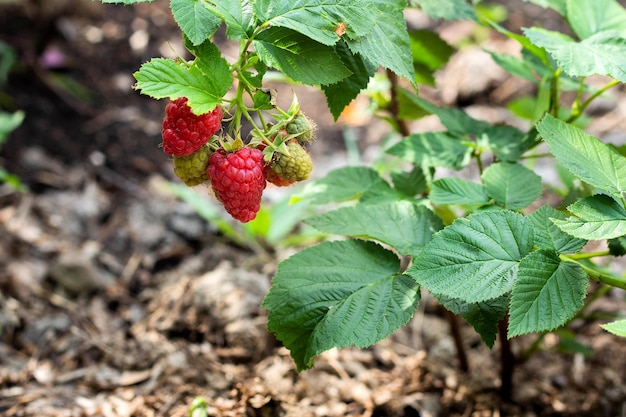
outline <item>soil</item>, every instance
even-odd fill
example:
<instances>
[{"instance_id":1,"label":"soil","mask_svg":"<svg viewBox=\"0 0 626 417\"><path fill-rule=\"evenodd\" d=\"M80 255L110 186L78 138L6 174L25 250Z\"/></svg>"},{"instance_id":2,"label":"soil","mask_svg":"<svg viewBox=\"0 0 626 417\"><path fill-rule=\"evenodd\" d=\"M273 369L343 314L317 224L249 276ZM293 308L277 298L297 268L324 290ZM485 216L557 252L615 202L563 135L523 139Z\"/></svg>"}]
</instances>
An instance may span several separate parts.
<instances>
[{"instance_id":1,"label":"soil","mask_svg":"<svg viewBox=\"0 0 626 417\"><path fill-rule=\"evenodd\" d=\"M20 59L0 97L4 110L24 110L27 118L0 151L0 165L18 176L30 191L19 194L2 185L0 191L0 416L186 416L195 400L201 399L209 416L579 416L626 417L626 343L598 327L613 313L626 313L626 293L615 290L595 303L583 318L542 339L537 352L525 361L516 361L511 402L500 397L500 343L490 351L471 328L459 322L460 334L470 367L463 372L446 315L427 294L411 323L371 348L333 350L320 355L314 369L298 374L288 352L266 329L266 313L260 306L278 262L297 250L292 247L251 240L236 241L172 194L167 184L175 181L170 162L159 149L163 104L132 91L132 73L152 57L181 53L180 34L163 1L127 7L84 1L25 1L0 6L0 40L16 48ZM472 115L488 120L512 122L503 101L532 88L508 77L469 48L438 75L442 89L422 91L443 104L464 105ZM313 88L296 88L304 110L318 122L321 138L311 147L318 175L350 159L342 137L354 133L365 160L377 150L386 127L356 110L352 117L334 125L322 98ZM595 107L591 132L623 142L625 128L624 91L615 90L616 98ZM546 17L530 4L511 18L517 23ZM462 22L441 28L450 41L474 29ZM533 344L536 335L511 341L518 357ZM512 45L499 38L483 40L490 47L506 50ZM435 122L428 117L411 128L430 129ZM282 100L290 100L291 86L282 86ZM435 24L420 16L414 16L414 24Z\"/></svg>"}]
</instances>

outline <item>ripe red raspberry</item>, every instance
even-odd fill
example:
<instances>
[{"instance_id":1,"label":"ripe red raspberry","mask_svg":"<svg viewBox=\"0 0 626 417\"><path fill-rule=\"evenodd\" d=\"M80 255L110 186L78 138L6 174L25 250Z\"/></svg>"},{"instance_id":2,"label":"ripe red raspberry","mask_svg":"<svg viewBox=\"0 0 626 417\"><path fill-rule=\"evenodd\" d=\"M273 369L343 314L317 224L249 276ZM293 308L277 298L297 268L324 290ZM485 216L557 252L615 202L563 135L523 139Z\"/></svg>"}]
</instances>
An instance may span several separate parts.
<instances>
[{"instance_id":1,"label":"ripe red raspberry","mask_svg":"<svg viewBox=\"0 0 626 417\"><path fill-rule=\"evenodd\" d=\"M187 103L188 99L185 96L169 102L165 109L166 113L163 122L162 127L163 149L166 154L180 157L189 155L195 152L203 146L220 128L223 115L222 109L218 106L212 111L199 116L192 113L191 109Z\"/></svg>"},{"instance_id":2,"label":"ripe red raspberry","mask_svg":"<svg viewBox=\"0 0 626 417\"><path fill-rule=\"evenodd\" d=\"M266 180L264 168L263 153L257 149L244 147L233 153L226 153L222 148L213 153L210 158L207 173L217 198L221 201L228 213L237 220L244 223L253 220L259 210L263 191L266 185Z\"/></svg>"}]
</instances>

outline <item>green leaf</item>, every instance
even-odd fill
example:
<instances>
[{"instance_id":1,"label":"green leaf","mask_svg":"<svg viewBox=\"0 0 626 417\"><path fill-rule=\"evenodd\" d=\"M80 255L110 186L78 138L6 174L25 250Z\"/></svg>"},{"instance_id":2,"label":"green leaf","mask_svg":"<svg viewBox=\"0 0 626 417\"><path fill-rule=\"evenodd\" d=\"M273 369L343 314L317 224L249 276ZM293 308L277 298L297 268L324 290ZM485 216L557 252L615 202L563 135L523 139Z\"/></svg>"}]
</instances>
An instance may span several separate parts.
<instances>
[{"instance_id":1,"label":"green leaf","mask_svg":"<svg viewBox=\"0 0 626 417\"><path fill-rule=\"evenodd\" d=\"M155 0L100 0L102 3L107 4L118 4L131 5L137 3L147 2L151 2Z\"/></svg>"},{"instance_id":2,"label":"green leaf","mask_svg":"<svg viewBox=\"0 0 626 417\"><path fill-rule=\"evenodd\" d=\"M532 28L523 30L525 34L535 45L545 48L564 71L568 74L574 76L608 75L622 82L626 82L626 38L622 37L615 31L603 31L581 41L577 42L568 36L559 32L550 31L542 28Z\"/></svg>"},{"instance_id":3,"label":"green leaf","mask_svg":"<svg viewBox=\"0 0 626 417\"><path fill-rule=\"evenodd\" d=\"M263 25L288 28L325 45L333 45L339 40L341 32L345 29L345 35L352 40L370 33L378 17L375 0L304 0L288 1L256 0L254 6L256 15Z\"/></svg>"},{"instance_id":4,"label":"green leaf","mask_svg":"<svg viewBox=\"0 0 626 417\"><path fill-rule=\"evenodd\" d=\"M386 181L381 179L370 186L359 198L359 203L366 204L377 204L395 202L402 200L417 202L412 196L410 197L391 187L391 185Z\"/></svg>"},{"instance_id":5,"label":"green leaf","mask_svg":"<svg viewBox=\"0 0 626 417\"><path fill-rule=\"evenodd\" d=\"M396 93L397 91L398 113L398 117L403 120L415 120L430 114L431 113L427 111L421 106L417 96L414 91L411 91L397 85Z\"/></svg>"},{"instance_id":6,"label":"green leaf","mask_svg":"<svg viewBox=\"0 0 626 417\"><path fill-rule=\"evenodd\" d=\"M410 41L404 16L404 9L407 3L403 0L388 0L384 1L375 1L374 4L377 9L374 13L375 19L371 32L366 36L347 40L348 45L352 51L359 54L376 67L381 66L392 71L398 75L405 78L415 86L415 76L412 57L410 53Z\"/></svg>"},{"instance_id":7,"label":"green leaf","mask_svg":"<svg viewBox=\"0 0 626 417\"><path fill-rule=\"evenodd\" d=\"M438 107L424 99L417 97L416 100L422 108L437 116L441 122L449 131L451 133L461 136L469 134L470 135L479 135L492 126L491 124L473 118L463 111L457 108L452 108Z\"/></svg>"},{"instance_id":8,"label":"green leaf","mask_svg":"<svg viewBox=\"0 0 626 417\"><path fill-rule=\"evenodd\" d=\"M622 236L608 240L608 247L611 255L613 256L620 257L626 255L626 236Z\"/></svg>"},{"instance_id":9,"label":"green leaf","mask_svg":"<svg viewBox=\"0 0 626 417\"><path fill-rule=\"evenodd\" d=\"M567 19L573 30L580 39L585 39L600 32L610 30L618 31L622 37L626 37L626 10L617 2L613 0L567 0Z\"/></svg>"},{"instance_id":10,"label":"green leaf","mask_svg":"<svg viewBox=\"0 0 626 417\"><path fill-rule=\"evenodd\" d=\"M419 253L435 232L443 228L443 223L432 211L425 207L408 201L397 201L383 204L359 204L355 206L345 207L309 218L304 222L319 230L330 233L341 235L374 239L387 244L397 249L400 254L407 255L413 255Z\"/></svg>"},{"instance_id":11,"label":"green leaf","mask_svg":"<svg viewBox=\"0 0 626 417\"><path fill-rule=\"evenodd\" d=\"M207 5L204 1L192 0L171 0L170 7L174 18L183 32L191 41L195 45L200 44L216 31L221 24L221 19L209 10Z\"/></svg>"},{"instance_id":12,"label":"green leaf","mask_svg":"<svg viewBox=\"0 0 626 417\"><path fill-rule=\"evenodd\" d=\"M166 98L175 99L181 97L188 97L188 103L196 114L202 114L212 110L219 103L232 82L229 75L228 79L208 77L201 69L199 65L189 65L175 61L171 59L157 58L143 64L138 72L133 74L137 81L136 87L143 93L156 99Z\"/></svg>"},{"instance_id":13,"label":"green leaf","mask_svg":"<svg viewBox=\"0 0 626 417\"><path fill-rule=\"evenodd\" d=\"M225 21L226 25L226 33L228 38L232 40L245 39L249 38L253 33L255 26L254 14L252 0L208 0L213 6L213 11Z\"/></svg>"},{"instance_id":14,"label":"green leaf","mask_svg":"<svg viewBox=\"0 0 626 417\"><path fill-rule=\"evenodd\" d=\"M328 106L335 120L335 122L345 108L363 89L367 87L371 77L375 74L377 68L364 59L358 54L353 54L344 42L341 41L336 44L336 51L345 66L353 74L336 83L322 86L322 90L326 97Z\"/></svg>"},{"instance_id":15,"label":"green leaf","mask_svg":"<svg viewBox=\"0 0 626 417\"><path fill-rule=\"evenodd\" d=\"M541 249L550 250L565 254L575 253L579 251L583 248L587 241L583 239L579 239L563 232L555 225L551 219L565 220L567 216L561 212L547 205L544 205L532 213L528 217L533 225L535 240L535 245Z\"/></svg>"},{"instance_id":16,"label":"green leaf","mask_svg":"<svg viewBox=\"0 0 626 417\"><path fill-rule=\"evenodd\" d=\"M308 183L300 194L294 198L297 200L310 199L315 204L326 204L332 202L339 202L357 199L370 188L381 182L385 182L376 171L370 168L362 167L342 167L329 172L325 177Z\"/></svg>"},{"instance_id":17,"label":"green leaf","mask_svg":"<svg viewBox=\"0 0 626 417\"><path fill-rule=\"evenodd\" d=\"M614 334L618 336L626 337L626 320L619 320L614 322L601 325L602 328L609 332Z\"/></svg>"},{"instance_id":18,"label":"green leaf","mask_svg":"<svg viewBox=\"0 0 626 417\"><path fill-rule=\"evenodd\" d=\"M513 162L519 160L522 155L534 144L537 136L536 131L532 130L527 134L514 127L506 125L494 125L484 130L477 140L480 145L488 148L499 160Z\"/></svg>"},{"instance_id":19,"label":"green leaf","mask_svg":"<svg viewBox=\"0 0 626 417\"><path fill-rule=\"evenodd\" d=\"M497 324L505 315L509 307L510 297L507 295L498 298L478 303L467 303L461 300L449 298L441 296L437 296L437 300L447 309L453 313L461 316L480 334L481 338L489 348L493 348L498 332Z\"/></svg>"},{"instance_id":20,"label":"green leaf","mask_svg":"<svg viewBox=\"0 0 626 417\"><path fill-rule=\"evenodd\" d=\"M551 8L557 11L560 15L565 16L567 12L567 8L566 4L567 0L524 0L525 2L529 2L534 3L545 8Z\"/></svg>"},{"instance_id":21,"label":"green leaf","mask_svg":"<svg viewBox=\"0 0 626 417\"><path fill-rule=\"evenodd\" d=\"M408 322L416 309L420 299L419 286L409 277L400 273L400 262L396 255L374 243L355 240L327 242L303 250L279 264L277 273L272 280L272 286L262 305L269 311L268 328L289 349L299 371L312 367L316 355L334 347L343 347L354 345L361 348L374 344Z\"/></svg>"},{"instance_id":22,"label":"green leaf","mask_svg":"<svg viewBox=\"0 0 626 417\"><path fill-rule=\"evenodd\" d=\"M422 64L432 72L443 67L455 51L455 49L442 39L437 33L430 30L420 29L418 30L411 30L409 34L411 45L411 49L414 63L418 63Z\"/></svg>"},{"instance_id":23,"label":"green leaf","mask_svg":"<svg viewBox=\"0 0 626 417\"><path fill-rule=\"evenodd\" d=\"M487 51L491 56L495 63L512 75L520 77L537 84L539 78L533 67L529 65L526 60L507 54L498 53L491 51Z\"/></svg>"},{"instance_id":24,"label":"green leaf","mask_svg":"<svg viewBox=\"0 0 626 417\"><path fill-rule=\"evenodd\" d=\"M530 39L523 35L512 32L501 26L494 21L487 22L499 32L512 39L516 41L524 48L522 52L526 51L536 57L544 64L546 68L553 68L548 58L547 53L545 49L535 45Z\"/></svg>"},{"instance_id":25,"label":"green leaf","mask_svg":"<svg viewBox=\"0 0 626 417\"><path fill-rule=\"evenodd\" d=\"M13 113L8 113L0 110L0 147L8 138L10 133L19 127L23 121L25 117L25 113L22 111L17 111Z\"/></svg>"},{"instance_id":26,"label":"green leaf","mask_svg":"<svg viewBox=\"0 0 626 417\"><path fill-rule=\"evenodd\" d=\"M489 198L484 187L480 184L454 177L447 177L436 180L432 184L431 191L428 198L435 204L457 204L480 205L489 203Z\"/></svg>"},{"instance_id":27,"label":"green leaf","mask_svg":"<svg viewBox=\"0 0 626 417\"><path fill-rule=\"evenodd\" d=\"M537 129L543 138L548 144L551 151L558 161L577 177L595 187L621 199L626 189L626 158L609 146L589 135L580 129L548 115L546 115L537 125Z\"/></svg>"},{"instance_id":28,"label":"green leaf","mask_svg":"<svg viewBox=\"0 0 626 417\"><path fill-rule=\"evenodd\" d=\"M427 190L427 179L421 166L415 166L409 171L392 171L390 175L395 189L406 196L412 197Z\"/></svg>"},{"instance_id":29,"label":"green leaf","mask_svg":"<svg viewBox=\"0 0 626 417\"><path fill-rule=\"evenodd\" d=\"M568 210L574 215L579 217L571 217L566 220L553 219L554 224L566 233L578 238L590 240L600 240L616 238L626 234L626 209L619 203L609 196L603 195L594 195L594 196L583 198L568 207Z\"/></svg>"},{"instance_id":30,"label":"green leaf","mask_svg":"<svg viewBox=\"0 0 626 417\"><path fill-rule=\"evenodd\" d=\"M519 261L531 251L533 246L533 230L529 220L520 214L507 210L481 212L459 219L436 234L413 261L413 265L406 271L421 285L434 294L462 300L469 303L480 302L501 297L511 290L516 277Z\"/></svg>"},{"instance_id":31,"label":"green leaf","mask_svg":"<svg viewBox=\"0 0 626 417\"><path fill-rule=\"evenodd\" d=\"M572 262L562 262L555 252L542 250L531 253L520 262L517 279L512 291L508 334L509 338L533 332L550 331L565 324L582 307L587 292L588 282L587 274L580 265Z\"/></svg>"},{"instance_id":32,"label":"green leaf","mask_svg":"<svg viewBox=\"0 0 626 417\"><path fill-rule=\"evenodd\" d=\"M387 150L386 152L404 159L424 167L444 167L456 169L462 168L468 165L470 161L472 148L464 144L457 138L445 132L427 132L414 134L407 137Z\"/></svg>"},{"instance_id":33,"label":"green leaf","mask_svg":"<svg viewBox=\"0 0 626 417\"><path fill-rule=\"evenodd\" d=\"M333 47L326 46L311 39L291 29L277 27L268 29L258 34L253 44L256 53L268 66L276 68L295 81L310 85L325 85L337 83L353 74L346 67Z\"/></svg>"},{"instance_id":34,"label":"green leaf","mask_svg":"<svg viewBox=\"0 0 626 417\"><path fill-rule=\"evenodd\" d=\"M464 0L415 0L415 2L419 4L423 12L434 19L455 20L477 20L473 7Z\"/></svg>"},{"instance_id":35,"label":"green leaf","mask_svg":"<svg viewBox=\"0 0 626 417\"><path fill-rule=\"evenodd\" d=\"M541 196L542 190L542 181L540 177L532 171L520 164L505 162L493 164L486 169L481 176L483 183L488 195L494 199L497 203L510 210L517 210L525 208Z\"/></svg>"}]
</instances>

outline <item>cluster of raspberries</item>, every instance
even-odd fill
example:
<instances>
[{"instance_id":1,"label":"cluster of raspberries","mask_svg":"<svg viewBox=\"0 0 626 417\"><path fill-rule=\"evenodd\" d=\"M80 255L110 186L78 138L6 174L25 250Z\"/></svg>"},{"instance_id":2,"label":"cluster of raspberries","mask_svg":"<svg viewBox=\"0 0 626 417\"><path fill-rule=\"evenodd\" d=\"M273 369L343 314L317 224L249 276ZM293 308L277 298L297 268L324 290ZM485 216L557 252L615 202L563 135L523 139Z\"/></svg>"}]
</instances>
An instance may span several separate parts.
<instances>
[{"instance_id":1,"label":"cluster of raspberries","mask_svg":"<svg viewBox=\"0 0 626 417\"><path fill-rule=\"evenodd\" d=\"M268 182L282 187L307 179L313 167L310 156L301 143L306 143L311 140L313 131L311 124L305 115L298 115L285 126L285 135L295 136L286 142L286 152L274 152L268 162L264 158L264 144L227 149L215 134L221 129L223 111L219 106L204 115L195 115L187 103L187 98L183 97L172 101L167 105L162 127L163 149L165 153L173 157L174 172L189 187L209 182L217 198L232 217L243 223L253 220L260 208L262 194Z\"/></svg>"}]
</instances>

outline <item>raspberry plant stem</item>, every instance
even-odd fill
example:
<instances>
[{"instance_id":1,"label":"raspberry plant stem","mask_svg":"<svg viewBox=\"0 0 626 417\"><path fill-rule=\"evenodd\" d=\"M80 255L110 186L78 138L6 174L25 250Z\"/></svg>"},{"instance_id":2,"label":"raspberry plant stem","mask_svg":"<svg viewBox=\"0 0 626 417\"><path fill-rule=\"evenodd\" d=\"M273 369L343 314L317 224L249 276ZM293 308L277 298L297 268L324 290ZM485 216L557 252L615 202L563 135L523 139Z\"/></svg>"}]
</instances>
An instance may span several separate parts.
<instances>
[{"instance_id":1,"label":"raspberry plant stem","mask_svg":"<svg viewBox=\"0 0 626 417\"><path fill-rule=\"evenodd\" d=\"M612 80L605 85L600 89L587 98L584 102L580 103L581 96L577 97L576 101L572 107L572 113L566 121L567 123L571 123L578 119L583 113L586 108L598 97L613 87L618 85L622 82L616 80Z\"/></svg>"}]
</instances>

